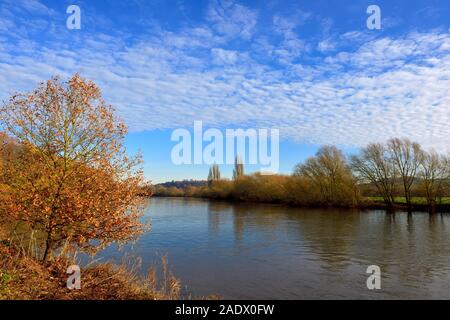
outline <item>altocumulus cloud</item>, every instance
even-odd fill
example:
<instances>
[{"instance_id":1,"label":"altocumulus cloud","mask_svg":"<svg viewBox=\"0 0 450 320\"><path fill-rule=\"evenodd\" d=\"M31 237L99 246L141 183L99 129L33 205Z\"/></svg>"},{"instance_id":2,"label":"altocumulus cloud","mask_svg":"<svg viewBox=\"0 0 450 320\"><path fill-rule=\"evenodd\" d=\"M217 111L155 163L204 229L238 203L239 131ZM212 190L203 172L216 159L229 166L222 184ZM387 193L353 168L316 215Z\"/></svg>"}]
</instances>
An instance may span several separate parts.
<instances>
[{"instance_id":1,"label":"altocumulus cloud","mask_svg":"<svg viewBox=\"0 0 450 320\"><path fill-rule=\"evenodd\" d=\"M258 32L258 12L242 5L227 1L220 5L214 0L206 10L204 23L171 31L155 23L143 33L135 34L125 30L106 32L101 29L75 34L65 29L64 16L60 17L36 0L21 0L16 7L6 0L0 6L3 17L0 26L0 98L5 99L15 91L30 90L38 82L54 75L66 77L76 71L99 84L107 101L116 106L133 131L188 127L196 120L202 120L205 125L219 127L271 127L280 129L281 138L310 143L361 146L370 141L379 141L395 136L407 136L429 147L448 149L448 138L450 134L450 36L448 30L412 31L402 35L373 37L364 35L364 31L354 31L339 35L326 34L316 39L303 39L294 32L294 26L287 17L273 15L273 38ZM313 19L313 13L300 13L302 23ZM37 8L35 16L21 15L23 10ZM231 46L237 41L250 45ZM45 36L35 36L44 32Z\"/></svg>"}]
</instances>

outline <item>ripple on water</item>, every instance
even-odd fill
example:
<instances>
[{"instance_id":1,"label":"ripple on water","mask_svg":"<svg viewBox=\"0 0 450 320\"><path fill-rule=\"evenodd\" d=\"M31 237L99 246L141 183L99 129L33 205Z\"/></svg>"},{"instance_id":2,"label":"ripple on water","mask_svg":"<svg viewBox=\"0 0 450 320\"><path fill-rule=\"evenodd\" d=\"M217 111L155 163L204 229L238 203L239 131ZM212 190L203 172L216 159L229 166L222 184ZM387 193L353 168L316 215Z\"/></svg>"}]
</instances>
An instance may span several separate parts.
<instances>
[{"instance_id":1,"label":"ripple on water","mask_svg":"<svg viewBox=\"0 0 450 320\"><path fill-rule=\"evenodd\" d=\"M446 286L450 280L450 215L408 214L404 213L388 214L378 210L360 212L340 210L298 209L272 205L237 204L219 203L196 199L152 198L146 216L152 218L152 230L141 237L133 249L128 245L125 250L143 258L143 270L166 253L175 273L194 295L220 294L226 298L239 299L307 299L318 298L334 299L425 298L450 298L450 291ZM379 265L382 271L382 291L369 291L366 286L367 268L371 264ZM124 253L112 247L102 252L99 256L120 258Z\"/></svg>"}]
</instances>

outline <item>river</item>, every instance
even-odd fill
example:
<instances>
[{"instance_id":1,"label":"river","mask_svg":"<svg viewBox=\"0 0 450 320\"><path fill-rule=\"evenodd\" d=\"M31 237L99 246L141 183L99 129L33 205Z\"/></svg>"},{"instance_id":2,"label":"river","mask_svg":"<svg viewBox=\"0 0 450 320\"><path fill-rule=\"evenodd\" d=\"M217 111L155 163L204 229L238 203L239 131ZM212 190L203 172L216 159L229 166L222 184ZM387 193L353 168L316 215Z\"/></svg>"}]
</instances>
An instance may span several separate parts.
<instances>
[{"instance_id":1,"label":"river","mask_svg":"<svg viewBox=\"0 0 450 320\"><path fill-rule=\"evenodd\" d=\"M101 252L97 259L119 261L124 254L132 254L142 258L143 271L166 254L175 275L181 279L184 290L195 296L219 295L227 299L394 299L428 298L450 299L450 215L446 214L402 213L389 214L379 210L362 211L294 208L264 204L237 204L199 199L167 198L151 198L145 216L152 221L152 229L141 237L139 241L120 250L113 246ZM369 276L366 272L369 265L378 265L381 271L381 290L368 290L366 283Z\"/></svg>"}]
</instances>

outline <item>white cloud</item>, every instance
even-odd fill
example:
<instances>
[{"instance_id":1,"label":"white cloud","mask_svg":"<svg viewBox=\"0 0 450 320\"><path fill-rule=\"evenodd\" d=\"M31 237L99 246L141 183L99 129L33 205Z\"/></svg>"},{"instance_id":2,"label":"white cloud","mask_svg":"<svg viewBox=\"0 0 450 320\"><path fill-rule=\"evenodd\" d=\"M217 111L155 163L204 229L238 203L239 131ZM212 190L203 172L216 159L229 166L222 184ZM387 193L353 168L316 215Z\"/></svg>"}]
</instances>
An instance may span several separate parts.
<instances>
[{"instance_id":1,"label":"white cloud","mask_svg":"<svg viewBox=\"0 0 450 320\"><path fill-rule=\"evenodd\" d=\"M37 0L17 0L13 1L13 5L19 6L33 13L36 13L44 15L50 15L55 14L54 10L49 8L45 5Z\"/></svg>"},{"instance_id":2,"label":"white cloud","mask_svg":"<svg viewBox=\"0 0 450 320\"><path fill-rule=\"evenodd\" d=\"M235 51L226 50L219 48L214 48L212 49L211 49L213 57L214 63L219 65L228 64L234 64L237 62L238 58L238 53Z\"/></svg>"},{"instance_id":3,"label":"white cloud","mask_svg":"<svg viewBox=\"0 0 450 320\"><path fill-rule=\"evenodd\" d=\"M257 12L235 2L230 0L213 0L209 6L207 19L211 22L217 32L229 38L235 38L240 37L244 39L249 39L251 38L256 25L258 16Z\"/></svg>"},{"instance_id":4,"label":"white cloud","mask_svg":"<svg viewBox=\"0 0 450 320\"><path fill-rule=\"evenodd\" d=\"M317 46L317 49L322 52L325 52L333 50L335 47L335 43L334 43L329 39L325 39L327 40L320 41Z\"/></svg>"},{"instance_id":5,"label":"white cloud","mask_svg":"<svg viewBox=\"0 0 450 320\"><path fill-rule=\"evenodd\" d=\"M349 42L361 44L356 48L313 60L297 59L308 51L309 42L299 38L293 30L296 24L277 17L281 39L278 43L267 37L260 37L249 50L229 47L227 39L250 39L253 35L258 14L240 5L226 2L222 7L211 6L207 14L214 27L205 25L186 28L176 33L156 28L130 42L125 43L121 34L94 34L76 38L68 33L64 41L39 43L24 34L18 34L15 43L4 43L0 50L0 99L5 99L16 90L30 90L40 81L57 74L66 77L75 72L92 79L101 87L106 100L116 106L133 131L186 127L191 127L194 120L201 120L209 126L269 127L280 128L282 138L312 143L361 146L370 141L382 140L395 136L407 136L428 146L449 149L450 121L450 34L433 31L409 34L401 37L385 37L374 39L361 32L354 32L323 39L317 49L327 52ZM0 32L0 38L12 36ZM284 63L282 68L273 64Z\"/></svg>"}]
</instances>

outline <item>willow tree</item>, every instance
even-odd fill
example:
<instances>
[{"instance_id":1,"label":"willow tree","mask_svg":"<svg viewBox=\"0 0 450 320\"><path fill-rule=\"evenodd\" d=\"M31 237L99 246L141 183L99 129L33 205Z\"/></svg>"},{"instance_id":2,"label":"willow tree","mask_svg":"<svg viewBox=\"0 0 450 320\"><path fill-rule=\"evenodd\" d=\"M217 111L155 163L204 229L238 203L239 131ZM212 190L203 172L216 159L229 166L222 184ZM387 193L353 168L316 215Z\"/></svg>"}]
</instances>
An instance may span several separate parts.
<instances>
[{"instance_id":1,"label":"willow tree","mask_svg":"<svg viewBox=\"0 0 450 320\"><path fill-rule=\"evenodd\" d=\"M123 144L127 129L124 123L115 115L113 107L105 103L98 88L93 82L85 80L78 75L74 75L66 82L62 82L56 77L42 83L33 92L13 95L0 109L0 124L20 146L20 151L12 157L5 157L3 165L3 172L7 186L4 196L5 200L0 207L3 214L18 222L24 223L44 236L42 243L42 260L50 260L55 251L61 252L62 246L75 246L84 251L93 252L113 242L124 242L133 240L145 230L146 226L140 220L143 210L144 200L138 196L143 179L139 156L127 157Z\"/></svg>"},{"instance_id":2,"label":"willow tree","mask_svg":"<svg viewBox=\"0 0 450 320\"><path fill-rule=\"evenodd\" d=\"M352 156L351 161L351 165L354 172L361 182L364 182L373 184L381 195L389 211L393 209L394 200L396 188L396 181L398 177L398 170L393 159L385 145L378 143L372 143L362 149L359 155Z\"/></svg>"},{"instance_id":3,"label":"willow tree","mask_svg":"<svg viewBox=\"0 0 450 320\"><path fill-rule=\"evenodd\" d=\"M303 177L310 181L316 187L320 194L322 201L328 204L337 204L352 203L356 201L357 196L356 189L352 173L346 162L346 158L340 150L333 146L323 146L318 151L314 157L310 157L303 163L299 164L295 167L293 175Z\"/></svg>"},{"instance_id":4,"label":"willow tree","mask_svg":"<svg viewBox=\"0 0 450 320\"><path fill-rule=\"evenodd\" d=\"M436 204L438 196L442 195L443 190L450 177L450 158L446 156L440 155L433 150L429 152L424 152L420 165L419 176L429 208L433 210Z\"/></svg>"},{"instance_id":5,"label":"willow tree","mask_svg":"<svg viewBox=\"0 0 450 320\"><path fill-rule=\"evenodd\" d=\"M418 143L412 142L408 139L404 138L404 139L395 138L389 140L387 144L387 148L391 155L393 161L396 166L400 176L403 188L403 191L408 209L408 211L412 211L411 195L411 191L413 184L417 177L418 171L423 159L424 154L423 151Z\"/></svg>"}]
</instances>

